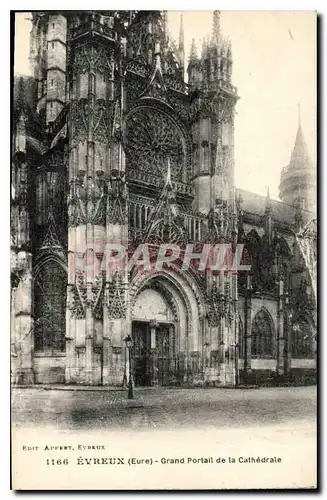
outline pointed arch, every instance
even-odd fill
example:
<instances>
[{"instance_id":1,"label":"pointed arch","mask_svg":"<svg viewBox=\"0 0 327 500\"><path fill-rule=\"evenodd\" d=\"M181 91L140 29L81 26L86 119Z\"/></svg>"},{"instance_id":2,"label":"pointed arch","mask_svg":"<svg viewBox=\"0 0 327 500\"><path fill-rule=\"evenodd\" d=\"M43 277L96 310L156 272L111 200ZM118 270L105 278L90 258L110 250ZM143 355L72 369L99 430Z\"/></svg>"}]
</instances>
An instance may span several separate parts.
<instances>
[{"instance_id":1,"label":"pointed arch","mask_svg":"<svg viewBox=\"0 0 327 500\"><path fill-rule=\"evenodd\" d=\"M245 244L244 249L248 254L253 268L255 267L256 261L258 258L262 244L262 241L260 237L255 229L253 229L246 235L245 240Z\"/></svg>"},{"instance_id":2,"label":"pointed arch","mask_svg":"<svg viewBox=\"0 0 327 500\"><path fill-rule=\"evenodd\" d=\"M292 255L291 249L288 243L284 237L278 235L277 239L278 251L279 249L279 254L285 258L289 259L293 256Z\"/></svg>"},{"instance_id":3,"label":"pointed arch","mask_svg":"<svg viewBox=\"0 0 327 500\"><path fill-rule=\"evenodd\" d=\"M263 307L262 307L255 316L252 322L251 337L251 353L252 357L261 358L271 358L274 354L274 326L273 321L268 311Z\"/></svg>"},{"instance_id":4,"label":"pointed arch","mask_svg":"<svg viewBox=\"0 0 327 500\"><path fill-rule=\"evenodd\" d=\"M48 354L52 354L65 351L66 310L67 274L67 268L61 259L55 255L49 255L39 261L34 269L33 280L34 301L33 305L35 321L34 324L34 351Z\"/></svg>"},{"instance_id":5,"label":"pointed arch","mask_svg":"<svg viewBox=\"0 0 327 500\"><path fill-rule=\"evenodd\" d=\"M291 354L293 358L312 358L314 355L314 348L316 341L316 332L312 318L310 318L308 314L300 312L298 315L296 315L292 323L292 331Z\"/></svg>"},{"instance_id":6,"label":"pointed arch","mask_svg":"<svg viewBox=\"0 0 327 500\"><path fill-rule=\"evenodd\" d=\"M204 298L202 293L197 284L188 273L183 271L172 263L167 263L167 268L157 271L147 271L135 272L131 279L130 298L132 307L136 296L142 289L150 283L154 283L159 281L168 287L173 296L177 298L185 310L184 321L184 325L179 328L182 335L180 341L185 343L187 341L189 351L197 351L202 341L202 329L200 332L198 326L204 316L206 311Z\"/></svg>"},{"instance_id":7,"label":"pointed arch","mask_svg":"<svg viewBox=\"0 0 327 500\"><path fill-rule=\"evenodd\" d=\"M38 275L42 269L43 267L52 262L62 267L62 268L66 273L67 275L68 271L68 268L66 263L63 259L59 253L49 251L46 255L42 255L37 259L33 269L33 280L36 280Z\"/></svg>"},{"instance_id":8,"label":"pointed arch","mask_svg":"<svg viewBox=\"0 0 327 500\"><path fill-rule=\"evenodd\" d=\"M244 260L246 263L251 265L252 285L255 290L261 278L260 259L260 253L262 245L262 241L259 235L255 229L253 229L247 233L244 239L244 247L243 252ZM246 287L247 278L247 274L241 275L239 280L242 287Z\"/></svg>"},{"instance_id":9,"label":"pointed arch","mask_svg":"<svg viewBox=\"0 0 327 500\"><path fill-rule=\"evenodd\" d=\"M274 243L277 255L278 269L281 277L282 277L288 289L290 285L291 275L290 270L293 256L290 248L285 238L279 235L275 236Z\"/></svg>"}]
</instances>

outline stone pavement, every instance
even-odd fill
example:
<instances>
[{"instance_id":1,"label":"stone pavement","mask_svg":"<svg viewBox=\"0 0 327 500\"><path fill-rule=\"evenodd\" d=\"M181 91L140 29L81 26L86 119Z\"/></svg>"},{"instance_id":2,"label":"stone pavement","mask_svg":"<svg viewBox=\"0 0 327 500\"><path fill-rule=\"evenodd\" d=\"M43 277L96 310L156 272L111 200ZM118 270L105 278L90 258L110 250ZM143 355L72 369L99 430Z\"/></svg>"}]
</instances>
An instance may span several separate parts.
<instances>
[{"instance_id":1,"label":"stone pavement","mask_svg":"<svg viewBox=\"0 0 327 500\"><path fill-rule=\"evenodd\" d=\"M193 389L171 388L136 388L134 400L127 400L127 389L111 390L100 388L66 389L41 386L37 388L12 388L12 424L28 426L50 425L58 429L73 429L100 428L125 430L138 429L157 429L218 428L294 424L315 427L316 413L316 387L291 387L248 389L227 389L207 388Z\"/></svg>"}]
</instances>

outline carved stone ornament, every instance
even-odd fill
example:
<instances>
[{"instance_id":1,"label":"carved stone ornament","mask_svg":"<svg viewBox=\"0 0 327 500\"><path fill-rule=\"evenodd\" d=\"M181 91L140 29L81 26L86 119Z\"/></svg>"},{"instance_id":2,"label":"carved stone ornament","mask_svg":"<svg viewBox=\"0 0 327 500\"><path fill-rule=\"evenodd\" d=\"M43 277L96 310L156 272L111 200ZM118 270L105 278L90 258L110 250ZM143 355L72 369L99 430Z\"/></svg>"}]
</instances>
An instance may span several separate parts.
<instances>
[{"instance_id":1,"label":"carved stone ornament","mask_svg":"<svg viewBox=\"0 0 327 500\"><path fill-rule=\"evenodd\" d=\"M189 101L185 96L173 91L168 90L167 93L167 98L169 103L180 118L186 122L189 120L189 119L190 112Z\"/></svg>"},{"instance_id":2,"label":"carved stone ornament","mask_svg":"<svg viewBox=\"0 0 327 500\"><path fill-rule=\"evenodd\" d=\"M146 79L150 78L151 71L151 67L146 61L143 56L139 55L130 61L129 61L125 68L126 71L133 73Z\"/></svg>"},{"instance_id":3,"label":"carved stone ornament","mask_svg":"<svg viewBox=\"0 0 327 500\"><path fill-rule=\"evenodd\" d=\"M88 135L88 123L90 115L91 110L87 99L81 99L77 101L72 101L71 106L71 117L72 123L73 141L72 145L75 145L79 142L83 142L87 141Z\"/></svg>"},{"instance_id":4,"label":"carved stone ornament","mask_svg":"<svg viewBox=\"0 0 327 500\"><path fill-rule=\"evenodd\" d=\"M226 201L217 199L215 205L215 207L210 210L208 214L208 240L214 242L228 240L230 237L232 227L231 226L231 215Z\"/></svg>"},{"instance_id":5,"label":"carved stone ornament","mask_svg":"<svg viewBox=\"0 0 327 500\"><path fill-rule=\"evenodd\" d=\"M190 119L195 120L201 117L207 117L212 118L219 123L233 123L234 116L235 112L235 99L236 98L222 95L217 96L213 95L208 95L204 93L197 98L192 101L190 108Z\"/></svg>"},{"instance_id":6,"label":"carved stone ornament","mask_svg":"<svg viewBox=\"0 0 327 500\"><path fill-rule=\"evenodd\" d=\"M123 172L116 171L112 171L108 183L107 208L107 219L110 224L127 224L128 213L127 202L128 196L128 192L126 183Z\"/></svg>"},{"instance_id":7,"label":"carved stone ornament","mask_svg":"<svg viewBox=\"0 0 327 500\"><path fill-rule=\"evenodd\" d=\"M77 101L73 101L71 105L71 115L73 127L73 138L72 145L76 146L78 142L85 142L88 138L89 124L91 115L92 115L93 135L94 141L104 144L109 144L111 139L111 131L112 107L107 104L105 100L101 99L96 100L94 107L90 106L88 99L81 99Z\"/></svg>"},{"instance_id":8,"label":"carved stone ornament","mask_svg":"<svg viewBox=\"0 0 327 500\"><path fill-rule=\"evenodd\" d=\"M147 87L146 80L143 80L134 78L130 78L127 80L126 78L127 100L127 104L129 108L133 105L133 103L137 101L140 97L145 92Z\"/></svg>"},{"instance_id":9,"label":"carved stone ornament","mask_svg":"<svg viewBox=\"0 0 327 500\"><path fill-rule=\"evenodd\" d=\"M89 223L99 225L105 225L105 210L106 206L105 187L104 173L101 171L96 172L96 176L95 179L89 176L85 182L85 172L80 170L78 178L71 181L68 199L68 206L69 222L73 227Z\"/></svg>"},{"instance_id":10,"label":"carved stone ornament","mask_svg":"<svg viewBox=\"0 0 327 500\"><path fill-rule=\"evenodd\" d=\"M165 177L167 166L167 158L170 157L172 179L185 182L186 170L186 148L185 141L181 132L173 120L156 108L146 107L138 107L127 119L123 143L127 162L127 169L134 168L150 174L156 172L157 176Z\"/></svg>"},{"instance_id":11,"label":"carved stone ornament","mask_svg":"<svg viewBox=\"0 0 327 500\"><path fill-rule=\"evenodd\" d=\"M47 224L48 228L44 238L40 247L40 252L44 252L57 254L61 258L65 261L65 252L63 247L58 236L55 220L52 212L49 213Z\"/></svg>"},{"instance_id":12,"label":"carved stone ornament","mask_svg":"<svg viewBox=\"0 0 327 500\"><path fill-rule=\"evenodd\" d=\"M183 217L181 216L179 207L176 200L176 195L171 182L171 173L170 162L168 161L167 179L163 189L157 206L153 211L148 221L144 231L144 242L156 244L167 243L182 244L186 242L187 236L183 223Z\"/></svg>"},{"instance_id":13,"label":"carved stone ornament","mask_svg":"<svg viewBox=\"0 0 327 500\"><path fill-rule=\"evenodd\" d=\"M84 274L81 272L76 272L76 281L75 285L69 285L67 293L67 306L71 313L72 317L79 319L85 318L87 307L91 307L93 317L102 321L103 315L104 280L102 276L95 278L91 286L87 287Z\"/></svg>"},{"instance_id":14,"label":"carved stone ornament","mask_svg":"<svg viewBox=\"0 0 327 500\"><path fill-rule=\"evenodd\" d=\"M106 144L109 144L111 135L110 124L110 108L105 100L100 99L95 102L93 123L94 123L93 133L93 137L94 141Z\"/></svg>"},{"instance_id":15,"label":"carved stone ornament","mask_svg":"<svg viewBox=\"0 0 327 500\"><path fill-rule=\"evenodd\" d=\"M78 74L86 73L91 71L102 74L111 71L111 56L107 49L98 45L96 47L91 45L86 45L76 52L74 56L73 67L73 73Z\"/></svg>"},{"instance_id":16,"label":"carved stone ornament","mask_svg":"<svg viewBox=\"0 0 327 500\"><path fill-rule=\"evenodd\" d=\"M301 252L308 270L312 287L314 294L316 300L317 296L317 220L312 220L306 225L304 229L299 232L296 236L296 240Z\"/></svg>"},{"instance_id":17,"label":"carved stone ornament","mask_svg":"<svg viewBox=\"0 0 327 500\"><path fill-rule=\"evenodd\" d=\"M234 315L232 300L224 294L215 293L213 290L208 301L207 308L208 313L207 314L209 326L215 327L219 326L221 318L225 318L230 326Z\"/></svg>"},{"instance_id":18,"label":"carved stone ornament","mask_svg":"<svg viewBox=\"0 0 327 500\"><path fill-rule=\"evenodd\" d=\"M107 305L108 313L109 318L116 319L124 318L126 315L126 287L123 282L121 274L119 270L116 270L112 277L112 281L107 284L106 305Z\"/></svg>"}]
</instances>

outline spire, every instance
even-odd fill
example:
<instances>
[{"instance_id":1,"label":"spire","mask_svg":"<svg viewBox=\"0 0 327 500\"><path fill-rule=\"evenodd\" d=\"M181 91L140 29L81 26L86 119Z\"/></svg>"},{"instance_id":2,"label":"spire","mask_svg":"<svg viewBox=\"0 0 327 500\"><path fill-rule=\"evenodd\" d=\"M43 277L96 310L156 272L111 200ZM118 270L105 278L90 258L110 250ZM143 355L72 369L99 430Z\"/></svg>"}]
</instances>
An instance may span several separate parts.
<instances>
[{"instance_id":1,"label":"spire","mask_svg":"<svg viewBox=\"0 0 327 500\"><path fill-rule=\"evenodd\" d=\"M300 103L298 106L298 127L294 147L292 152L290 164L289 168L302 168L300 167L312 168L312 163L308 151L306 143L304 139L301 123Z\"/></svg>"},{"instance_id":2,"label":"spire","mask_svg":"<svg viewBox=\"0 0 327 500\"><path fill-rule=\"evenodd\" d=\"M272 242L272 204L270 196L269 187L267 187L266 203L265 212L265 233L269 246Z\"/></svg>"},{"instance_id":3,"label":"spire","mask_svg":"<svg viewBox=\"0 0 327 500\"><path fill-rule=\"evenodd\" d=\"M175 192L172 184L171 177L171 168L170 159L168 156L167 163L167 171L165 183L164 187L161 194L161 199L165 199L170 201L175 200Z\"/></svg>"},{"instance_id":4,"label":"spire","mask_svg":"<svg viewBox=\"0 0 327 500\"><path fill-rule=\"evenodd\" d=\"M282 169L279 190L279 195L282 201L294 206L298 205L308 210L315 211L316 189L316 182L314 165L309 155L308 149L305 141L301 124L300 107L298 104L298 126L294 145L289 164Z\"/></svg>"},{"instance_id":5,"label":"spire","mask_svg":"<svg viewBox=\"0 0 327 500\"><path fill-rule=\"evenodd\" d=\"M176 200L176 195L171 180L171 171L170 160L168 156L167 163L167 171L165 183L161 193L160 197L156 206L151 214L144 231L144 242L172 242L178 240L182 241L184 238L184 231L182 222L180 219L178 206Z\"/></svg>"},{"instance_id":6,"label":"spire","mask_svg":"<svg viewBox=\"0 0 327 500\"><path fill-rule=\"evenodd\" d=\"M174 205L176 202L176 197L174 188L172 184L171 177L171 168L170 159L168 156L167 163L167 171L165 183L160 197L161 202L163 201L170 206L170 205Z\"/></svg>"},{"instance_id":7,"label":"spire","mask_svg":"<svg viewBox=\"0 0 327 500\"><path fill-rule=\"evenodd\" d=\"M231 40L229 36L228 35L226 39L227 51L227 55L228 59L232 59L232 47Z\"/></svg>"},{"instance_id":8,"label":"spire","mask_svg":"<svg viewBox=\"0 0 327 500\"><path fill-rule=\"evenodd\" d=\"M223 38L225 39L222 39L221 43L221 47L220 52L223 57L227 57L228 49L228 44L227 39Z\"/></svg>"},{"instance_id":9,"label":"spire","mask_svg":"<svg viewBox=\"0 0 327 500\"><path fill-rule=\"evenodd\" d=\"M216 10L213 13L213 22L212 39L213 43L215 43L218 47L220 40L221 33L220 26L220 11Z\"/></svg>"},{"instance_id":10,"label":"spire","mask_svg":"<svg viewBox=\"0 0 327 500\"><path fill-rule=\"evenodd\" d=\"M163 78L161 62L161 48L160 43L158 40L155 44L155 49L154 53L155 57L155 67L151 77L150 81L146 90L142 95L147 94L151 89L155 89L155 92L165 92L166 88L165 83Z\"/></svg>"},{"instance_id":11,"label":"spire","mask_svg":"<svg viewBox=\"0 0 327 500\"><path fill-rule=\"evenodd\" d=\"M166 43L168 39L168 12L169 11L165 10L163 11L162 12L163 29L164 33L165 41Z\"/></svg>"},{"instance_id":12,"label":"spire","mask_svg":"<svg viewBox=\"0 0 327 500\"><path fill-rule=\"evenodd\" d=\"M208 45L207 41L205 37L203 37L202 42L202 51L201 56L202 60L205 60L208 54Z\"/></svg>"},{"instance_id":13,"label":"spire","mask_svg":"<svg viewBox=\"0 0 327 500\"><path fill-rule=\"evenodd\" d=\"M180 63L182 67L183 69L184 67L185 50L184 47L184 35L183 18L183 14L181 14L180 21L179 43L179 51Z\"/></svg>"},{"instance_id":14,"label":"spire","mask_svg":"<svg viewBox=\"0 0 327 500\"><path fill-rule=\"evenodd\" d=\"M179 51L182 52L180 51L184 52L184 35L183 18L183 14L181 14L180 19L180 23L179 40Z\"/></svg>"},{"instance_id":15,"label":"spire","mask_svg":"<svg viewBox=\"0 0 327 500\"><path fill-rule=\"evenodd\" d=\"M197 49L195 40L193 37L191 44L189 60L189 63L192 64L197 62Z\"/></svg>"},{"instance_id":16,"label":"spire","mask_svg":"<svg viewBox=\"0 0 327 500\"><path fill-rule=\"evenodd\" d=\"M272 209L272 204L270 195L269 186L267 188L266 202L266 206L265 211L270 213Z\"/></svg>"}]
</instances>

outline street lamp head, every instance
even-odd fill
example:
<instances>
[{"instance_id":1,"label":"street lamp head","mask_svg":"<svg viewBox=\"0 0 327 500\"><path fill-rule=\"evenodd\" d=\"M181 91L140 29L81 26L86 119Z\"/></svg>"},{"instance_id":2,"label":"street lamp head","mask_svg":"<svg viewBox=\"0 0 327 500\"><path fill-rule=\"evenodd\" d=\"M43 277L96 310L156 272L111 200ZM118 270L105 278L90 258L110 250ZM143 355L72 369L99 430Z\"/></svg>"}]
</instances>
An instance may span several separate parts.
<instances>
[{"instance_id":1,"label":"street lamp head","mask_svg":"<svg viewBox=\"0 0 327 500\"><path fill-rule=\"evenodd\" d=\"M132 338L130 335L127 335L124 340L128 349L130 349L131 348L133 343Z\"/></svg>"}]
</instances>

